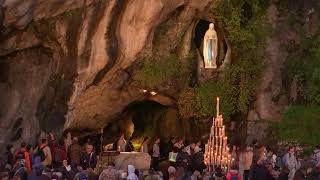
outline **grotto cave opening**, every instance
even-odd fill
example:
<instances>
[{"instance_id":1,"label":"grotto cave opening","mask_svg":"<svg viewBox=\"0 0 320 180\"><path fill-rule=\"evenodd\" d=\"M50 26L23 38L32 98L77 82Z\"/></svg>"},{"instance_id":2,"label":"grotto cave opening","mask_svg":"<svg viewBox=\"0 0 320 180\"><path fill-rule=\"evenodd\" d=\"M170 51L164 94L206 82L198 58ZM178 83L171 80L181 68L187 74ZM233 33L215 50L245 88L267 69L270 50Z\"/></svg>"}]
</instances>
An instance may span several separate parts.
<instances>
[{"instance_id":1,"label":"grotto cave opening","mask_svg":"<svg viewBox=\"0 0 320 180\"><path fill-rule=\"evenodd\" d=\"M194 40L193 38L196 47L199 49L202 49L202 47L204 36L209 27L209 24L212 23L212 22L200 19L197 24L194 31Z\"/></svg>"},{"instance_id":2,"label":"grotto cave opening","mask_svg":"<svg viewBox=\"0 0 320 180\"><path fill-rule=\"evenodd\" d=\"M143 100L145 101L134 102L128 105L124 110L119 117L111 121L104 129L104 139L105 143L111 143L115 142L118 137L123 133L126 139L133 138L133 143L137 143L141 141L145 136L152 137L158 136L164 139L167 139L172 136L181 136L184 134L181 121L178 117L178 112L176 108L168 106L163 105L157 102L148 100Z\"/></svg>"}]
</instances>

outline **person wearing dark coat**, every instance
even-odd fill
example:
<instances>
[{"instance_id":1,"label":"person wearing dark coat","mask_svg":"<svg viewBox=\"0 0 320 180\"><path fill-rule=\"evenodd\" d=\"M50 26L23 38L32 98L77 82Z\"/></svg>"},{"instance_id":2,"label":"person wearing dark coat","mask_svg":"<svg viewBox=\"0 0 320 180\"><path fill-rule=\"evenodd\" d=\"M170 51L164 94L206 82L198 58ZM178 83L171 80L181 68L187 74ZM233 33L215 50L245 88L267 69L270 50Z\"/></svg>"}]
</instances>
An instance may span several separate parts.
<instances>
[{"instance_id":1,"label":"person wearing dark coat","mask_svg":"<svg viewBox=\"0 0 320 180\"><path fill-rule=\"evenodd\" d=\"M130 152L134 151L134 147L130 139L126 144L125 147L125 152Z\"/></svg>"},{"instance_id":2,"label":"person wearing dark coat","mask_svg":"<svg viewBox=\"0 0 320 180\"><path fill-rule=\"evenodd\" d=\"M79 144L78 142L78 138L77 137L73 137L72 143L69 147L68 150L67 154L68 152L68 158L69 156L70 163L74 163L76 165L80 165L81 159L82 148Z\"/></svg>"},{"instance_id":3,"label":"person wearing dark coat","mask_svg":"<svg viewBox=\"0 0 320 180\"><path fill-rule=\"evenodd\" d=\"M187 150L185 146L180 149L182 149L181 152L178 153L177 156L176 160L177 164L177 166L182 167L185 169L187 169L187 168L190 163L190 158L188 152L187 154Z\"/></svg>"},{"instance_id":4,"label":"person wearing dark coat","mask_svg":"<svg viewBox=\"0 0 320 180\"><path fill-rule=\"evenodd\" d=\"M190 157L191 163L190 162L191 166L191 170L193 171L198 170L200 172L204 171L202 170L206 168L206 165L204 163L204 154L201 152L196 152Z\"/></svg>"},{"instance_id":5,"label":"person wearing dark coat","mask_svg":"<svg viewBox=\"0 0 320 180\"><path fill-rule=\"evenodd\" d=\"M72 169L70 165L69 166L67 160L63 160L63 164L62 165L59 169L59 172L61 172L63 177L63 179L72 179Z\"/></svg>"},{"instance_id":6,"label":"person wearing dark coat","mask_svg":"<svg viewBox=\"0 0 320 180\"><path fill-rule=\"evenodd\" d=\"M88 144L87 146L86 144L86 151L83 155L82 157L82 161L81 163L82 167L84 170L88 169L92 168L90 169L94 169L96 168L97 160L96 154L94 153L93 149L93 145Z\"/></svg>"},{"instance_id":7,"label":"person wearing dark coat","mask_svg":"<svg viewBox=\"0 0 320 180\"><path fill-rule=\"evenodd\" d=\"M263 154L259 154L257 160L251 167L249 177L250 180L273 180L273 176L272 175L269 171L267 167L266 167L264 163L266 159L266 156L262 153Z\"/></svg>"},{"instance_id":8,"label":"person wearing dark coat","mask_svg":"<svg viewBox=\"0 0 320 180\"><path fill-rule=\"evenodd\" d=\"M5 154L6 160L5 158L6 164L10 165L10 167L13 167L14 163L15 165L14 156L14 150L13 145L9 144L6 148L7 150Z\"/></svg>"}]
</instances>

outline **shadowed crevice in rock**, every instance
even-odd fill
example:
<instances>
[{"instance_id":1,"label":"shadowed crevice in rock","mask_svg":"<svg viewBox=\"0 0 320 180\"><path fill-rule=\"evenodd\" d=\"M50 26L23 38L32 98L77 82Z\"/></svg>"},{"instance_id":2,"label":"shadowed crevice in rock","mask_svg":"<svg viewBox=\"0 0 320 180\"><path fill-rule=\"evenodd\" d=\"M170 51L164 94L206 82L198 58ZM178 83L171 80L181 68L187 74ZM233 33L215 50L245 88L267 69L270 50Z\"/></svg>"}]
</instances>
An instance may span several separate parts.
<instances>
[{"instance_id":1,"label":"shadowed crevice in rock","mask_svg":"<svg viewBox=\"0 0 320 180\"><path fill-rule=\"evenodd\" d=\"M117 2L111 14L111 21L108 29L107 30L105 37L108 43L107 44L107 48L106 50L109 57L109 61L102 70L99 71L92 83L92 85L96 85L101 81L103 77L113 66L119 57L118 40L117 34L117 30L119 23L119 21L121 18L122 11L125 7L127 3L127 0L123 0Z\"/></svg>"},{"instance_id":2,"label":"shadowed crevice in rock","mask_svg":"<svg viewBox=\"0 0 320 180\"><path fill-rule=\"evenodd\" d=\"M76 42L78 42L79 27L80 27L82 20L81 16L73 16L68 19L69 25L67 31L67 38L68 54L64 54L60 48L61 47L56 47L58 50L61 59L57 59L60 65L57 70L58 70L57 74L53 74L48 83L45 93L41 98L38 105L37 110L37 117L40 123L41 129L47 132L52 131L61 131L65 121L64 117L68 110L68 103L69 99L73 92L73 86L75 78L77 75L77 49Z\"/></svg>"},{"instance_id":3,"label":"shadowed crevice in rock","mask_svg":"<svg viewBox=\"0 0 320 180\"><path fill-rule=\"evenodd\" d=\"M165 106L155 101L148 100L136 101L129 104L118 116L118 117L110 121L106 126L104 130L105 134L104 134L107 144L115 140L114 138L119 137L123 132L128 140L131 137L136 138L144 136L152 137L157 135L161 135L167 138L171 136L181 136L184 134L184 130L178 127L182 127L182 123L178 117L178 110L175 108L169 106Z\"/></svg>"}]
</instances>

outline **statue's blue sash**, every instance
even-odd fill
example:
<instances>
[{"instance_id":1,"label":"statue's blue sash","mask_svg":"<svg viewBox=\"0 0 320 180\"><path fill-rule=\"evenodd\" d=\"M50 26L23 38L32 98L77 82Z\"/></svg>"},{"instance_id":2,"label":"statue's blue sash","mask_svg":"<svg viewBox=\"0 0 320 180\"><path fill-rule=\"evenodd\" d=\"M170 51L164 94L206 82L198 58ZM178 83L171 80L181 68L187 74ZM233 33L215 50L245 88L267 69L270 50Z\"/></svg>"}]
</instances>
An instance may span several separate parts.
<instances>
[{"instance_id":1,"label":"statue's blue sash","mask_svg":"<svg viewBox=\"0 0 320 180\"><path fill-rule=\"evenodd\" d=\"M211 64L212 60L212 50L213 40L211 39L209 39L208 48L208 60Z\"/></svg>"}]
</instances>

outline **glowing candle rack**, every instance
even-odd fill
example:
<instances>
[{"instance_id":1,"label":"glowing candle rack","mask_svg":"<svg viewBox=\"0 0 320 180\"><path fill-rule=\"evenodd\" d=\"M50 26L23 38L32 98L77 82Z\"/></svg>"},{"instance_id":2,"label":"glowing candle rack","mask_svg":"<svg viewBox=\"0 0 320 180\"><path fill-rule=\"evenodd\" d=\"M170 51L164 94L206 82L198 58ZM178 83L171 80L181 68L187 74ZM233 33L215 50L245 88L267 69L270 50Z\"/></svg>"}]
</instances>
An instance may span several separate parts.
<instances>
[{"instance_id":1,"label":"glowing candle rack","mask_svg":"<svg viewBox=\"0 0 320 180\"><path fill-rule=\"evenodd\" d=\"M213 171L215 166L219 166L221 167L223 171L228 171L231 161L231 154L229 153L229 149L227 145L227 137L225 134L225 127L223 123L223 120L222 115L219 114L219 97L217 97L217 104L216 108L217 112L215 120L213 117L213 122L211 128L210 135L208 141L208 142L205 146L205 148L204 161L207 166L207 170L211 172Z\"/></svg>"}]
</instances>

